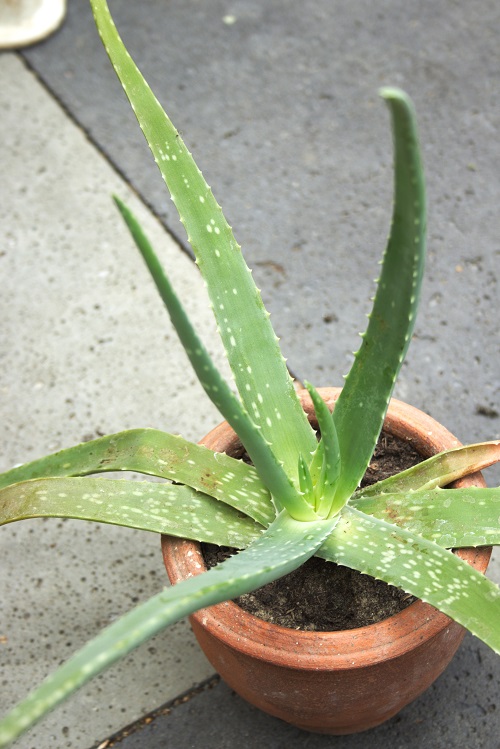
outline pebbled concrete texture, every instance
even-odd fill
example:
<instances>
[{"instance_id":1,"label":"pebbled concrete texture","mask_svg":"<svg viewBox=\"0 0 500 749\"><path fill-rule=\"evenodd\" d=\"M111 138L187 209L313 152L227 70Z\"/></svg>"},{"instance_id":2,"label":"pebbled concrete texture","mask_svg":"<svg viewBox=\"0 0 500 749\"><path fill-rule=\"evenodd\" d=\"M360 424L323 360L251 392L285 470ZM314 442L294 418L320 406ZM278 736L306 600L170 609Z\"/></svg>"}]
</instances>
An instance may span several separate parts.
<instances>
[{"instance_id":1,"label":"pebbled concrete texture","mask_svg":"<svg viewBox=\"0 0 500 749\"><path fill-rule=\"evenodd\" d=\"M15 55L0 56L1 163L8 180L0 181L0 223L2 227L1 276L4 280L1 302L2 333L0 387L2 435L1 470L102 434L137 426L155 426L196 440L220 420L192 374L136 250L110 199L117 192L144 220L214 354L216 336L206 312L205 288L194 265L166 234L133 193ZM114 619L167 584L157 535L74 521L34 520L0 528L1 592L0 638L2 712L21 698L64 659ZM99 678L18 744L21 749L82 749L212 674L212 670L197 647L186 623L180 623Z\"/></svg>"},{"instance_id":2,"label":"pebbled concrete texture","mask_svg":"<svg viewBox=\"0 0 500 749\"><path fill-rule=\"evenodd\" d=\"M109 4L127 44L192 150L232 224L265 299L293 371L317 384L340 384L365 319L390 216L392 175L388 116L375 92L381 84L403 85L412 95L418 110L429 192L429 255L423 300L415 335L396 395L433 414L464 441L500 438L498 291L500 260L498 101L500 6L492 0L471 4L352 0L349 4L322 0L309 4L239 0L149 0L141 4L115 0ZM196 439L219 419L200 394L108 194L115 190L130 201L165 252L198 324L208 325L202 284L185 254L163 234L151 211L182 244L185 239L136 123L100 45L86 0L70 0L67 21L57 36L25 52L0 56L0 162L9 179L0 182L3 268L1 410L4 467L88 437L137 425L160 426ZM114 617L164 584L157 538L111 528L29 521L15 529L1 528L2 588L1 632L2 708L17 700L61 659ZM181 624L97 681L17 744L22 749L89 749L139 716L201 682L212 672ZM409 748L420 745L499 749L498 659L469 636L449 670L426 695L385 727L369 734L373 743ZM234 746L237 742L355 749L367 736L335 739L305 735L251 710L221 686L201 694L122 742L122 746ZM489 573L500 582L499 555ZM172 403L190 411L180 422ZM490 472L490 482L500 482L499 469ZM207 327L207 341L215 348L214 332ZM224 716L224 734L214 716ZM100 538L110 544L104 557ZM24 542L36 556L27 559ZM39 79L23 68L24 59Z\"/></svg>"}]
</instances>

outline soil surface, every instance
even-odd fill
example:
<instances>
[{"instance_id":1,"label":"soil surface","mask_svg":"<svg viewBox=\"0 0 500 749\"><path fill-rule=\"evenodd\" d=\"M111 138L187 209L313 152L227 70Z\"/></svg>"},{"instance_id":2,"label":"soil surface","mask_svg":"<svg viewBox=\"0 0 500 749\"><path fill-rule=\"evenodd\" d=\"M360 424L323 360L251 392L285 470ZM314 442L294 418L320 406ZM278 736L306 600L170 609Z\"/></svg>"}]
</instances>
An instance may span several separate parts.
<instances>
[{"instance_id":1,"label":"soil surface","mask_svg":"<svg viewBox=\"0 0 500 749\"><path fill-rule=\"evenodd\" d=\"M375 623L397 613L414 601L413 597L394 587L351 569L313 557L298 569L282 578L251 593L240 597L234 601L247 611L269 622L290 628L314 631L333 631L351 629ZM420 462L422 458L409 443L382 433L368 469L362 482L362 487L374 483ZM234 553L233 549L202 544L203 552L207 566L211 567Z\"/></svg>"}]
</instances>

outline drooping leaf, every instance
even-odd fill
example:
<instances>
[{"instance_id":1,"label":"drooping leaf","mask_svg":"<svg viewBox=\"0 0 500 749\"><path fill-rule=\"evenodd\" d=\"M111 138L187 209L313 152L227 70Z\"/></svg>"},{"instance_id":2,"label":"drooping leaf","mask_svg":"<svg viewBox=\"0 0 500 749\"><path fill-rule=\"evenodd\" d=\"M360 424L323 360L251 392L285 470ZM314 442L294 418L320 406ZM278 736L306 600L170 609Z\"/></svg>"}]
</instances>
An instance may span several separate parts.
<instances>
[{"instance_id":1,"label":"drooping leaf","mask_svg":"<svg viewBox=\"0 0 500 749\"><path fill-rule=\"evenodd\" d=\"M172 124L123 45L104 0L91 0L95 20L105 48L131 104L184 225L198 265L206 282L221 336L238 389L246 410L259 427L288 476L297 479L297 459L299 454L307 454L315 448L315 438L301 407L260 295L231 230L208 186L177 130Z\"/></svg>"},{"instance_id":2,"label":"drooping leaf","mask_svg":"<svg viewBox=\"0 0 500 749\"><path fill-rule=\"evenodd\" d=\"M339 522L319 551L318 556L358 570L396 586L434 606L468 629L492 648L495 652L500 653L500 588L451 552L415 534L397 526L367 515L348 505L342 509Z\"/></svg>"},{"instance_id":3,"label":"drooping leaf","mask_svg":"<svg viewBox=\"0 0 500 749\"><path fill-rule=\"evenodd\" d=\"M406 470L363 489L358 490L356 497L366 497L380 494L422 490L445 486L463 477L484 469L500 460L500 441L492 441L456 448L436 455Z\"/></svg>"},{"instance_id":4,"label":"drooping leaf","mask_svg":"<svg viewBox=\"0 0 500 749\"><path fill-rule=\"evenodd\" d=\"M105 436L55 453L17 467L0 475L0 487L34 478L65 476L78 476L113 471L131 471L177 481L218 499L240 510L265 526L274 520L275 514L269 493L252 466L222 453L217 453L175 435L152 429L136 429Z\"/></svg>"},{"instance_id":5,"label":"drooping leaf","mask_svg":"<svg viewBox=\"0 0 500 749\"><path fill-rule=\"evenodd\" d=\"M406 94L398 89L383 89L381 93L388 102L392 116L394 140L394 167L395 171L394 204L391 231L383 263L369 324L334 410L343 468L337 495L343 498L350 496L357 487L371 458L382 425L394 384L410 340L416 315L425 255L426 210L424 185L413 106Z\"/></svg>"},{"instance_id":6,"label":"drooping leaf","mask_svg":"<svg viewBox=\"0 0 500 749\"><path fill-rule=\"evenodd\" d=\"M251 591L297 568L313 554L334 526L337 519L307 523L295 521L283 512L273 523L250 547L203 574L188 579L158 594L119 619L86 645L0 721L0 747L6 746L89 680L158 632L197 610Z\"/></svg>"},{"instance_id":7,"label":"drooping leaf","mask_svg":"<svg viewBox=\"0 0 500 749\"><path fill-rule=\"evenodd\" d=\"M446 548L459 548L500 544L500 489L470 488L447 490L437 488L432 490L413 491L402 493L377 495L377 496L352 500L350 505L356 509L370 515L402 527Z\"/></svg>"},{"instance_id":8,"label":"drooping leaf","mask_svg":"<svg viewBox=\"0 0 500 749\"><path fill-rule=\"evenodd\" d=\"M166 483L140 482L86 477L82 478L52 478L34 479L18 484L14 484L0 490L0 525L24 519L38 517L56 517L80 519L106 523L240 548L244 547L262 532L262 526L232 507L185 486Z\"/></svg>"}]
</instances>

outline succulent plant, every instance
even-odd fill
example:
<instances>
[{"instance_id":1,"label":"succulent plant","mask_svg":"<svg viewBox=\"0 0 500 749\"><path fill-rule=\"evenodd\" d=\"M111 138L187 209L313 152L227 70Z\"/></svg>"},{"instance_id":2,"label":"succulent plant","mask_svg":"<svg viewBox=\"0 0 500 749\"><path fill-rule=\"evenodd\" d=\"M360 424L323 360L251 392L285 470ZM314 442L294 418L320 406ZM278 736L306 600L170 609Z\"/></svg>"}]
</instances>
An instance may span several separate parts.
<instances>
[{"instance_id":1,"label":"succulent plant","mask_svg":"<svg viewBox=\"0 0 500 749\"><path fill-rule=\"evenodd\" d=\"M297 568L314 554L398 586L444 611L500 653L500 590L451 552L452 548L500 543L500 489L441 489L452 481L500 460L500 441L453 449L363 490L358 488L379 437L393 387L412 335L424 266L426 217L425 194L413 106L407 94L391 87L381 90L392 116L395 178L393 219L369 323L332 414L313 386L307 385L319 424L319 438L304 414L261 297L232 232L192 156L135 65L118 35L104 0L91 0L99 33L175 203L209 292L213 311L234 377L237 392L222 378L192 326L144 232L126 205L114 198L151 273L181 341L204 390L239 437L252 465L154 429L138 429L100 438L14 468L0 476L0 524L32 517L68 517L111 523L235 547L241 551L213 569L162 591L115 622L62 666L0 722L0 746L6 746L80 686L161 629L199 609L250 591ZM92 475L115 470L137 472L169 480L160 482L101 479Z\"/></svg>"}]
</instances>

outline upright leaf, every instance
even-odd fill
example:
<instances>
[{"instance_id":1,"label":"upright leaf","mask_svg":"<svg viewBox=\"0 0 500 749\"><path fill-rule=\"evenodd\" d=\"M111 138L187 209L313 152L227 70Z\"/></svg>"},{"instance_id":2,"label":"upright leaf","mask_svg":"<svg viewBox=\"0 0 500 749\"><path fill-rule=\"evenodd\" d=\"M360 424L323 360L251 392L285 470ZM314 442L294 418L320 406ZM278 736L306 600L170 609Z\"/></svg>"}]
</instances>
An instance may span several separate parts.
<instances>
[{"instance_id":1,"label":"upright leaf","mask_svg":"<svg viewBox=\"0 0 500 749\"><path fill-rule=\"evenodd\" d=\"M318 393L309 383L305 383L312 400L321 434L322 454L322 465L320 480L316 486L317 494L317 508L319 515L327 517L340 509L341 504L334 501L341 470L341 459L337 435L333 418L327 405ZM317 455L315 451L312 463Z\"/></svg>"},{"instance_id":2,"label":"upright leaf","mask_svg":"<svg viewBox=\"0 0 500 749\"><path fill-rule=\"evenodd\" d=\"M266 310L233 234L207 184L176 129L172 124L123 45L104 0L91 0L95 20L105 48L132 106L181 218L208 289L220 332L240 395L247 411L258 426L288 475L297 479L297 455L310 453L315 448L315 438L300 405Z\"/></svg>"},{"instance_id":3,"label":"upright leaf","mask_svg":"<svg viewBox=\"0 0 500 749\"><path fill-rule=\"evenodd\" d=\"M199 338L159 261L148 239L134 215L122 201L115 197L115 201L146 263L192 366L206 393L232 428L236 431L262 480L273 496L278 509L287 508L294 518L305 520L314 519L314 514L302 500L297 489L285 472L272 450L259 425L255 423L219 372L202 342Z\"/></svg>"},{"instance_id":4,"label":"upright leaf","mask_svg":"<svg viewBox=\"0 0 500 749\"><path fill-rule=\"evenodd\" d=\"M392 116L394 139L395 195L391 232L384 258L369 324L334 411L343 469L337 496L348 497L356 489L371 458L385 415L395 381L409 344L414 324L424 265L426 218L424 185L413 106L405 93L397 89L383 89L381 93L388 102Z\"/></svg>"}]
</instances>

